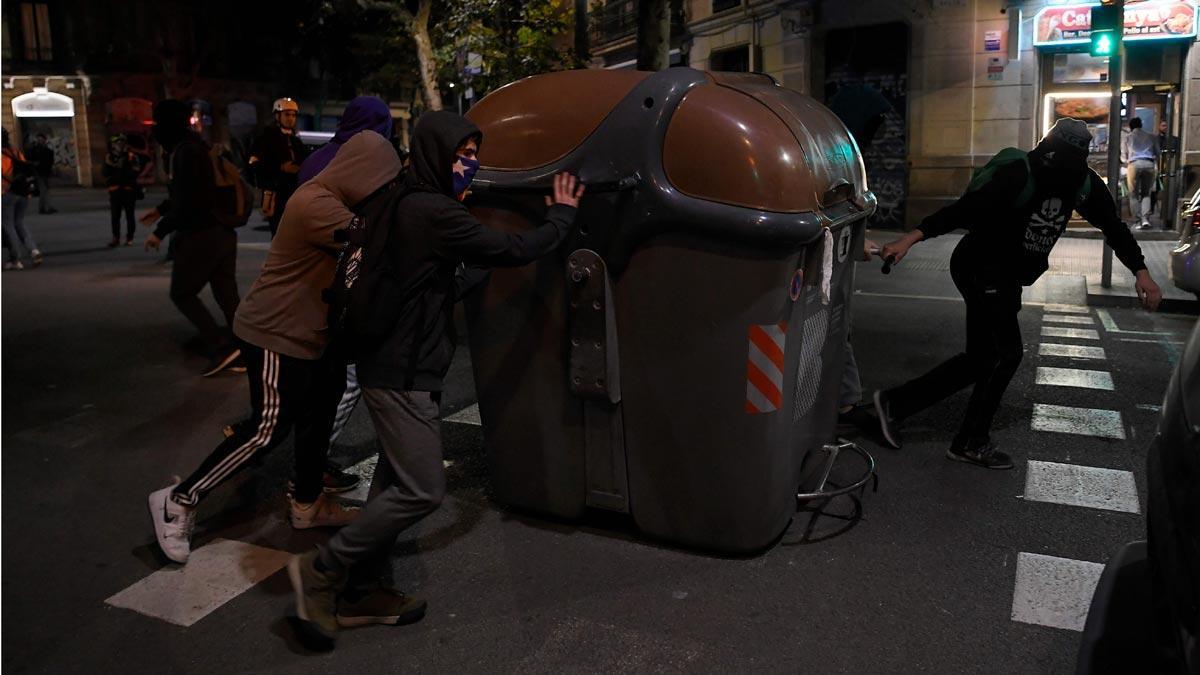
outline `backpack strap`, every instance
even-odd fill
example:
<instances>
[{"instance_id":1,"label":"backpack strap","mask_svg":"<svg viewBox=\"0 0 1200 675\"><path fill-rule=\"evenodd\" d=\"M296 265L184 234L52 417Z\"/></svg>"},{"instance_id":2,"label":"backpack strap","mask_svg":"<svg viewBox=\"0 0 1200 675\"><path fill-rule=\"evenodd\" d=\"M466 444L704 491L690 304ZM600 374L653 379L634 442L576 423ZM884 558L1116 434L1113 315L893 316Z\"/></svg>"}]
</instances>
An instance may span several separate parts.
<instances>
[{"instance_id":1,"label":"backpack strap","mask_svg":"<svg viewBox=\"0 0 1200 675\"><path fill-rule=\"evenodd\" d=\"M1033 199L1036 187L1034 183L1032 168L1027 153L1024 153L1022 159L1026 173L1026 180L1021 190L1018 194L1015 204L1016 208L1021 209L1028 205Z\"/></svg>"}]
</instances>

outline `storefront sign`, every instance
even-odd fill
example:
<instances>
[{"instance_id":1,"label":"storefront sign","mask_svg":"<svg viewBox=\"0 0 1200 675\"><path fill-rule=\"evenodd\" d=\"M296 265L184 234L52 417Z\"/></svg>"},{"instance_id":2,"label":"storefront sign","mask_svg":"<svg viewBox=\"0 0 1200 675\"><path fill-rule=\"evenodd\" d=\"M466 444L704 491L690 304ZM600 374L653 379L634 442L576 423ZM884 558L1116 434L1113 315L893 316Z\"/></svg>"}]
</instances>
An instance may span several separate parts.
<instances>
[{"instance_id":1,"label":"storefront sign","mask_svg":"<svg viewBox=\"0 0 1200 675\"><path fill-rule=\"evenodd\" d=\"M74 117L74 101L70 97L49 91L44 87L34 87L34 92L13 97L11 104L13 113L16 117Z\"/></svg>"},{"instance_id":2,"label":"storefront sign","mask_svg":"<svg viewBox=\"0 0 1200 675\"><path fill-rule=\"evenodd\" d=\"M1147 0L1126 5L1124 11L1124 36L1125 41L1180 39L1193 38L1197 35L1196 2L1177 0ZM1091 10L1098 4L1079 4L1045 7L1035 15L1034 45L1042 47L1052 47L1089 43L1091 31Z\"/></svg>"},{"instance_id":3,"label":"storefront sign","mask_svg":"<svg viewBox=\"0 0 1200 675\"><path fill-rule=\"evenodd\" d=\"M1000 51L1003 39L1003 31L994 30L984 32L984 45L985 51Z\"/></svg>"},{"instance_id":4,"label":"storefront sign","mask_svg":"<svg viewBox=\"0 0 1200 675\"><path fill-rule=\"evenodd\" d=\"M993 81L1003 80L1005 65L1005 60L1000 57L993 56L988 58L987 73L987 79Z\"/></svg>"}]
</instances>

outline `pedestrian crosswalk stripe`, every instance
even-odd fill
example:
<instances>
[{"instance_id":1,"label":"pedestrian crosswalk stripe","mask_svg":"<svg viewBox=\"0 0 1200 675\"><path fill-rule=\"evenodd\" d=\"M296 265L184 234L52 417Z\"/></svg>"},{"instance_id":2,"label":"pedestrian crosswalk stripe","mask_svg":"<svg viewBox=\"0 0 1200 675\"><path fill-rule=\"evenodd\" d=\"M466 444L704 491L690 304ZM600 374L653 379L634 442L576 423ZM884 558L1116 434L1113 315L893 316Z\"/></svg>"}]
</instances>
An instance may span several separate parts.
<instances>
[{"instance_id":1,"label":"pedestrian crosswalk stripe","mask_svg":"<svg viewBox=\"0 0 1200 675\"><path fill-rule=\"evenodd\" d=\"M1086 325L1090 326L1095 324L1094 320L1089 316L1066 315L1052 314L1046 314L1043 317L1043 323Z\"/></svg>"},{"instance_id":2,"label":"pedestrian crosswalk stripe","mask_svg":"<svg viewBox=\"0 0 1200 675\"><path fill-rule=\"evenodd\" d=\"M478 404L476 403L462 409L450 416L445 418L443 421L481 426L481 421Z\"/></svg>"},{"instance_id":3,"label":"pedestrian crosswalk stripe","mask_svg":"<svg viewBox=\"0 0 1200 675\"><path fill-rule=\"evenodd\" d=\"M1043 305L1044 312L1061 313L1066 313L1089 314L1090 312L1089 308L1085 306L1077 305L1061 304L1050 303Z\"/></svg>"},{"instance_id":4,"label":"pedestrian crosswalk stripe","mask_svg":"<svg viewBox=\"0 0 1200 675\"><path fill-rule=\"evenodd\" d=\"M1104 349L1100 347L1090 346L1055 344L1056 343L1041 343L1039 346L1039 356L1053 356L1085 359L1102 360L1107 358Z\"/></svg>"},{"instance_id":5,"label":"pedestrian crosswalk stripe","mask_svg":"<svg viewBox=\"0 0 1200 675\"><path fill-rule=\"evenodd\" d=\"M1097 309L1097 315L1100 319L1106 331L1113 332L1120 332L1118 327L1107 309Z\"/></svg>"},{"instance_id":6,"label":"pedestrian crosswalk stripe","mask_svg":"<svg viewBox=\"0 0 1200 675\"><path fill-rule=\"evenodd\" d=\"M290 557L290 553L233 540L216 539L192 551L185 566L170 566L159 570L106 600L109 605L128 609L184 627L191 626L212 612L281 569Z\"/></svg>"},{"instance_id":7,"label":"pedestrian crosswalk stripe","mask_svg":"<svg viewBox=\"0 0 1200 675\"><path fill-rule=\"evenodd\" d=\"M1035 383L1040 385L1073 387L1113 391L1114 387L1111 374L1105 371L1088 370L1069 368L1046 367L1038 366Z\"/></svg>"},{"instance_id":8,"label":"pedestrian crosswalk stripe","mask_svg":"<svg viewBox=\"0 0 1200 675\"><path fill-rule=\"evenodd\" d=\"M1066 328L1042 325L1041 335L1045 337L1073 338L1077 339L1098 340L1100 339L1097 331L1093 329Z\"/></svg>"},{"instance_id":9,"label":"pedestrian crosswalk stripe","mask_svg":"<svg viewBox=\"0 0 1200 675\"><path fill-rule=\"evenodd\" d=\"M1027 500L1131 513L1140 513L1140 507L1134 475L1128 471L1031 460L1028 464L1024 498Z\"/></svg>"},{"instance_id":10,"label":"pedestrian crosswalk stripe","mask_svg":"<svg viewBox=\"0 0 1200 675\"><path fill-rule=\"evenodd\" d=\"M1034 403L1031 426L1033 430L1084 435L1118 439L1125 439L1125 432L1121 415L1118 411L1053 405Z\"/></svg>"},{"instance_id":11,"label":"pedestrian crosswalk stripe","mask_svg":"<svg viewBox=\"0 0 1200 675\"><path fill-rule=\"evenodd\" d=\"M1083 631L1090 605L1104 566L1097 563L1022 552L1018 554L1011 614L1012 620L1020 622L1076 631Z\"/></svg>"}]
</instances>

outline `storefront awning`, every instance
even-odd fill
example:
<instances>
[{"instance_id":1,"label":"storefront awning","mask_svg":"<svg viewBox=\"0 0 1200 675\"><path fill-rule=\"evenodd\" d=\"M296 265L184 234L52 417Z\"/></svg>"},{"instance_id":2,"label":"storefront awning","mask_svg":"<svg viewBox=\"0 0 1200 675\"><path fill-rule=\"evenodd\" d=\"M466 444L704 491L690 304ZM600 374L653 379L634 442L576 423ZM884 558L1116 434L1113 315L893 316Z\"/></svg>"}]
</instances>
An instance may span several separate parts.
<instances>
[{"instance_id":1,"label":"storefront awning","mask_svg":"<svg viewBox=\"0 0 1200 675\"><path fill-rule=\"evenodd\" d=\"M1195 39L1197 32L1197 11L1196 2L1189 0L1146 0L1142 2L1128 2L1124 9L1124 41L1136 41ZM1089 44L1091 32L1091 10L1100 3L1083 3L1078 4L1047 6L1034 15L1034 45L1041 48L1054 48Z\"/></svg>"},{"instance_id":2,"label":"storefront awning","mask_svg":"<svg viewBox=\"0 0 1200 675\"><path fill-rule=\"evenodd\" d=\"M21 95L14 98L11 102L13 113L16 117L67 118L73 117L75 112L73 99L65 95L50 92L44 87L35 87L33 92Z\"/></svg>"}]
</instances>

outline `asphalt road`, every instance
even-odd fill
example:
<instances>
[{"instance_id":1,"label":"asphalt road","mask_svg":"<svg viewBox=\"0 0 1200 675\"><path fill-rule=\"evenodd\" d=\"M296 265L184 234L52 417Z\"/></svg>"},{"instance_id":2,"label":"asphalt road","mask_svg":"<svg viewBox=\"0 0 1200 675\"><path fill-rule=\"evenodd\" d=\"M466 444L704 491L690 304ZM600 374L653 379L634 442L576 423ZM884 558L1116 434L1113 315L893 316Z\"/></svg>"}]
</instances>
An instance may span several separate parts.
<instances>
[{"instance_id":1,"label":"asphalt road","mask_svg":"<svg viewBox=\"0 0 1200 675\"><path fill-rule=\"evenodd\" d=\"M243 376L196 377L203 361L182 349L190 329L166 298L169 269L138 248L105 249L108 219L95 192L60 196L61 214L30 219L47 257L42 269L3 274L3 667L10 672L495 672L790 671L842 673L893 672L1069 672L1078 646L1078 631L1012 620L1021 553L1102 564L1121 544L1144 536L1144 455L1171 368L1195 317L1115 309L1087 313L1098 340L1042 337L1045 309L1027 304L1021 316L1027 355L997 418L995 437L1018 463L1015 470L997 473L945 460L943 454L965 394L911 420L903 451L884 450L868 436L859 439L879 462L879 491L865 495L863 519L851 524L829 517L798 516L777 546L755 557L721 558L652 544L618 520L567 524L509 512L491 500L481 430L472 424L443 423L452 496L397 546L397 579L430 601L429 616L413 627L346 630L333 654L311 654L295 641L287 619L293 604L285 573L273 573L186 628L104 602L169 567L158 558L145 508L146 494L192 468L219 440L221 427L242 417L248 403ZM888 278L863 265L853 311L854 340L867 390L904 381L959 350L963 337L962 308L945 272L898 269ZM304 551L327 535L289 529L284 518L283 495L290 468L290 443L212 495L202 508L195 546L231 539L287 553ZM1025 499L1030 460L1132 473L1138 513ZM1123 439L1033 430L1034 408L1040 404L1117 411ZM1035 384L1038 365L1110 372L1113 391ZM360 409L335 452L349 466L376 451L369 421ZM474 402L468 356L461 348L449 381L443 412L448 415ZM238 275L244 293L264 257L265 233L244 231ZM1046 342L1103 347L1104 361L1039 356L1039 345ZM163 604L187 602L183 591L156 594ZM1054 590L1033 585L1034 595L1054 600Z\"/></svg>"}]
</instances>

